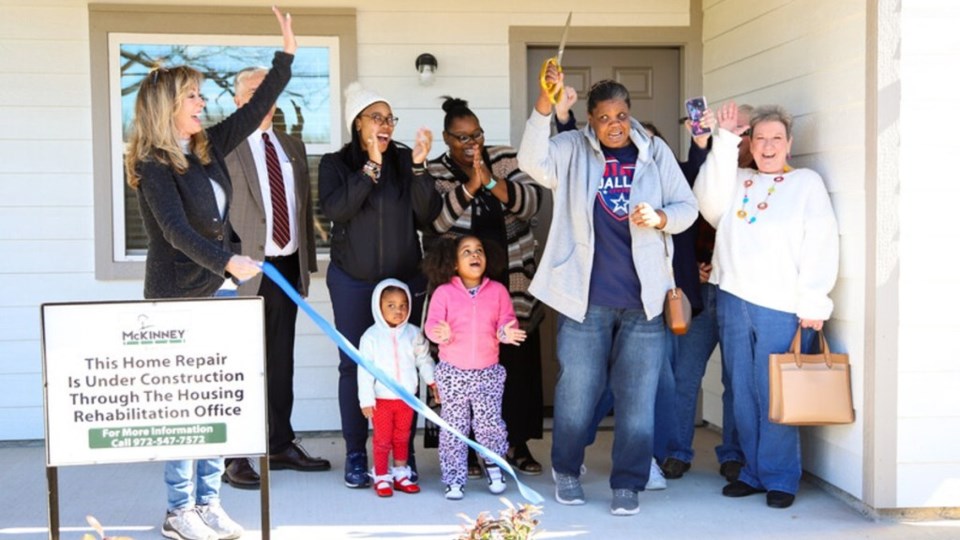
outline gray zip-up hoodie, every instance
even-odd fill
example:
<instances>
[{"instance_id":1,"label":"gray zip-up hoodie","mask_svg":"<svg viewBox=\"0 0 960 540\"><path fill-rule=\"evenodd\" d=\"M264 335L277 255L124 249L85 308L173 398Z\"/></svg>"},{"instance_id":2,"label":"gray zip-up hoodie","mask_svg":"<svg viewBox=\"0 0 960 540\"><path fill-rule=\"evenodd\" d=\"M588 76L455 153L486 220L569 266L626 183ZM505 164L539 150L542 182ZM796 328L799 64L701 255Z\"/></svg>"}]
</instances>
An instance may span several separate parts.
<instances>
[{"instance_id":1,"label":"gray zip-up hoodie","mask_svg":"<svg viewBox=\"0 0 960 540\"><path fill-rule=\"evenodd\" d=\"M580 322L584 321L589 301L589 288L595 248L593 209L604 169L605 157L594 132L589 125L580 130L565 132L550 138L551 116L544 116L534 110L527 122L518 153L519 167L544 187L553 190L553 214L550 231L541 262L529 290L535 296L564 315ZM695 221L698 211L697 203L669 147L656 137L649 137L637 121L631 118L631 139L639 150L629 201L630 209L643 202L663 211L668 219L664 229L672 258L672 235L684 231ZM670 261L665 255L663 235L656 229L638 227L630 223L631 247L635 269L642 286L641 297L649 321L662 313L665 294L674 285L670 273Z\"/></svg>"}]
</instances>

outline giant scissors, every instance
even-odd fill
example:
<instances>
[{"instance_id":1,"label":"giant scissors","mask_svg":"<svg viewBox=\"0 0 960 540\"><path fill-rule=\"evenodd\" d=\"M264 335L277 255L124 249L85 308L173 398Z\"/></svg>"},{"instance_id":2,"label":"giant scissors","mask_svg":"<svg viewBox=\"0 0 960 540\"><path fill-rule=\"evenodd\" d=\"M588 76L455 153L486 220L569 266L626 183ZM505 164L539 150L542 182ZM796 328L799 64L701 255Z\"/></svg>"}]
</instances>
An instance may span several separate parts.
<instances>
[{"instance_id":1,"label":"giant scissors","mask_svg":"<svg viewBox=\"0 0 960 540\"><path fill-rule=\"evenodd\" d=\"M568 37L572 16L572 10L568 15L561 38L558 50L557 55L546 60L541 67L540 76L540 82L541 86L546 92L552 104L556 104L560 99L563 92L563 87L558 83L551 83L546 80L546 75L548 67L552 64L556 67L558 75L562 72L561 64L565 46Z\"/></svg>"}]
</instances>

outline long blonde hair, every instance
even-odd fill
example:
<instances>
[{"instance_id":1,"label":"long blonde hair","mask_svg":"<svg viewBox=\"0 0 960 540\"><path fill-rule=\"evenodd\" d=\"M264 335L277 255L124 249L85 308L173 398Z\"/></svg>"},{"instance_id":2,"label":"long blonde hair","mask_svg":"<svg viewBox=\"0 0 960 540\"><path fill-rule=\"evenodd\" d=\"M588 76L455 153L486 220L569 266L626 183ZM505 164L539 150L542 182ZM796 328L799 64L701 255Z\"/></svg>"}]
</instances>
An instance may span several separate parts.
<instances>
[{"instance_id":1,"label":"long blonde hair","mask_svg":"<svg viewBox=\"0 0 960 540\"><path fill-rule=\"evenodd\" d=\"M135 189L139 186L140 179L136 166L145 161L152 161L171 167L179 174L184 174L190 165L180 146L179 135L175 123L175 118L187 94L193 87L200 88L204 76L198 71L185 65L169 68L155 68L144 77L140 84L135 104L135 112L124 162L128 185ZM205 130L201 130L190 138L190 151L205 165L211 162L208 141Z\"/></svg>"}]
</instances>

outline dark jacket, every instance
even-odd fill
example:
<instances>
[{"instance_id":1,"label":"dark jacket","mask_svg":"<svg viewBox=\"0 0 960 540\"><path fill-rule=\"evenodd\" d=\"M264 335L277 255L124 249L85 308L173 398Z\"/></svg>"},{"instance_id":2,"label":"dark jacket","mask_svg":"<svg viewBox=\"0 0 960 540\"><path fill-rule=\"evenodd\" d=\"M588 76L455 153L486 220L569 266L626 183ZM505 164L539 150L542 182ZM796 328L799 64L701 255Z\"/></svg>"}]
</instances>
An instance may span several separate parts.
<instances>
[{"instance_id":1,"label":"dark jacket","mask_svg":"<svg viewBox=\"0 0 960 540\"><path fill-rule=\"evenodd\" d=\"M353 167L347 163L348 148L324 156L320 162L318 199L319 211L333 222L330 253L331 262L354 279L371 283L390 277L405 281L417 274L422 255L417 229L427 230L440 211L442 202L434 187L434 179L423 169L418 175L412 172L412 154L409 148L394 142L385 155L381 175L376 184L362 170L363 162Z\"/></svg>"},{"instance_id":2,"label":"dark jacket","mask_svg":"<svg viewBox=\"0 0 960 540\"><path fill-rule=\"evenodd\" d=\"M211 162L203 166L195 156L188 154L189 169L180 175L171 168L153 161L144 161L137 165L140 181L137 194L140 211L148 238L144 294L145 298L209 297L221 286L225 278L225 268L232 255L240 252L239 238L234 234L227 218L221 219L210 178L224 189L228 202L232 193L231 183L224 162L224 156L242 142L260 123L276 100L290 78L293 56L282 52L276 52L272 68L248 104L221 122L206 130L210 145Z\"/></svg>"}]
</instances>

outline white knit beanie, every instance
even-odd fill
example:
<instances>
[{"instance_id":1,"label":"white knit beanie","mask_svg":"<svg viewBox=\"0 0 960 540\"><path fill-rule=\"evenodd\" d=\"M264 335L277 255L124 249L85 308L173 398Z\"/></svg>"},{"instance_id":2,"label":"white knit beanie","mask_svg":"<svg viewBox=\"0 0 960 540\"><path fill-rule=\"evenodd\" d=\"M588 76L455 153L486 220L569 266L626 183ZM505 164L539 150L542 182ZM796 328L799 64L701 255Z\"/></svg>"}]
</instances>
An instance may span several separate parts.
<instances>
[{"instance_id":1,"label":"white knit beanie","mask_svg":"<svg viewBox=\"0 0 960 540\"><path fill-rule=\"evenodd\" d=\"M361 112L369 106L377 102L383 102L390 106L390 102L374 91L363 87L359 82L353 82L348 86L344 92L345 100L345 121L348 131L351 130L352 123Z\"/></svg>"}]
</instances>

